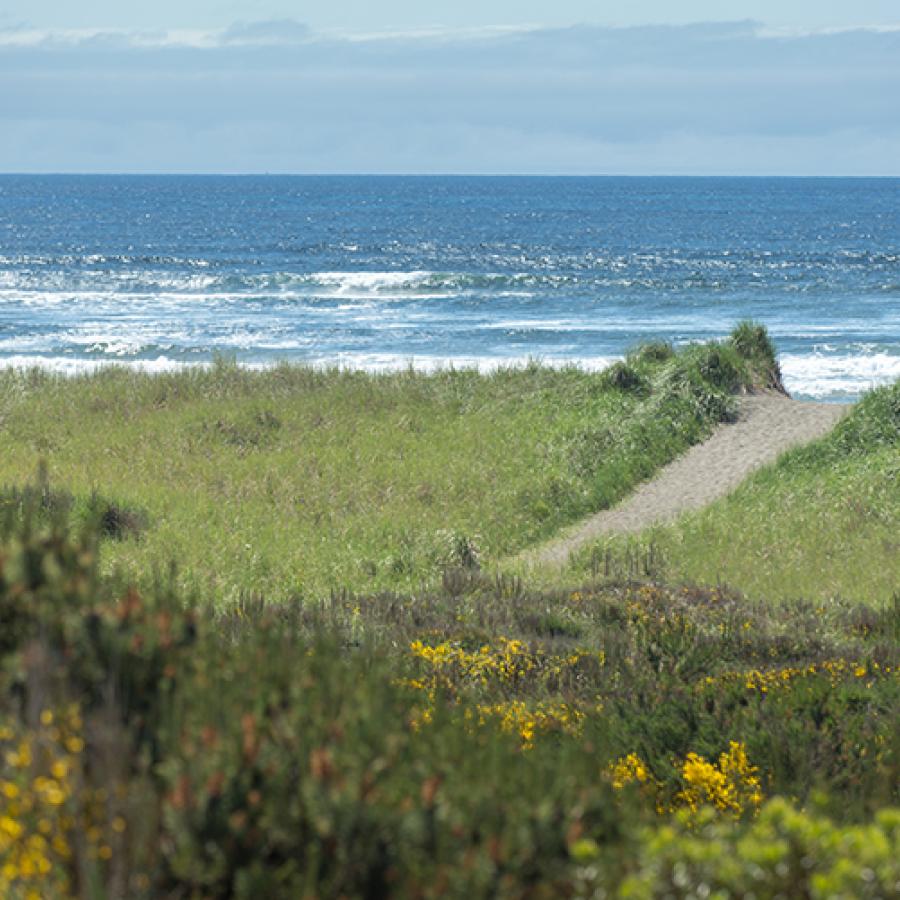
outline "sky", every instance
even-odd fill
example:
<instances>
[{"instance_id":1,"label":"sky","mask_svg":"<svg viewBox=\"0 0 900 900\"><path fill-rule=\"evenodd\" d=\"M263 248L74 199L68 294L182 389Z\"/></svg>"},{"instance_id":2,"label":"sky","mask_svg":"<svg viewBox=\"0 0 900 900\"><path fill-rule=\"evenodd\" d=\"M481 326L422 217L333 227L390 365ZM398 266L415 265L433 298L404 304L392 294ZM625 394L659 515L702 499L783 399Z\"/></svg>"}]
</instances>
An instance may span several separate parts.
<instances>
[{"instance_id":1,"label":"sky","mask_svg":"<svg viewBox=\"0 0 900 900\"><path fill-rule=\"evenodd\" d=\"M178 172L900 175L900 3L886 2L727 2L635 0L627 4L580 0L425 3L408 0L297 2L281 0L157 0L150 4L0 0L0 172Z\"/></svg>"},{"instance_id":2,"label":"sky","mask_svg":"<svg viewBox=\"0 0 900 900\"><path fill-rule=\"evenodd\" d=\"M580 23L613 26L672 24L753 19L773 26L810 28L887 25L900 23L897 0L678 0L631 0L615 2L596 0L437 0L285 0L154 0L148 4L109 0L0 0L0 23L27 23L39 28L117 27L126 29L169 28L224 28L237 21L299 20L318 30L377 31L390 28L471 27L525 24L557 27Z\"/></svg>"}]
</instances>

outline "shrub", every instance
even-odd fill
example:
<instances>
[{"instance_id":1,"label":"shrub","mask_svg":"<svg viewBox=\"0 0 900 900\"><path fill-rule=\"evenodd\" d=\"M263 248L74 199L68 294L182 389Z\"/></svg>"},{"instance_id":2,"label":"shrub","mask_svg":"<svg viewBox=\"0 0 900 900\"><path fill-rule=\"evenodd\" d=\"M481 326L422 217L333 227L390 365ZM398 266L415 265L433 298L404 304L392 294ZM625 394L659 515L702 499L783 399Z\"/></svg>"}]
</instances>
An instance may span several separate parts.
<instances>
[{"instance_id":1,"label":"shrub","mask_svg":"<svg viewBox=\"0 0 900 900\"><path fill-rule=\"evenodd\" d=\"M104 537L117 540L140 537L149 525L149 517L145 510L108 499L94 493L88 501L85 516L89 522L95 523L99 534Z\"/></svg>"},{"instance_id":2,"label":"shrub","mask_svg":"<svg viewBox=\"0 0 900 900\"><path fill-rule=\"evenodd\" d=\"M664 341L653 341L644 343L628 354L628 360L637 365L648 363L659 363L667 361L674 357L675 351L671 343Z\"/></svg>"},{"instance_id":3,"label":"shrub","mask_svg":"<svg viewBox=\"0 0 900 900\"><path fill-rule=\"evenodd\" d=\"M783 799L775 799L763 808L757 821L748 826L736 826L708 814L701 823L687 816L677 818L672 827L647 831L635 869L622 886L622 896L637 898L705 896L810 897L815 898L837 897L880 898L894 894L900 871L900 816L896 810L880 813L870 825L842 827L819 813L798 811Z\"/></svg>"},{"instance_id":4,"label":"shrub","mask_svg":"<svg viewBox=\"0 0 900 900\"><path fill-rule=\"evenodd\" d=\"M637 370L626 362L618 361L603 371L603 383L608 387L625 392L639 394L646 394L649 390L649 385Z\"/></svg>"},{"instance_id":5,"label":"shrub","mask_svg":"<svg viewBox=\"0 0 900 900\"><path fill-rule=\"evenodd\" d=\"M760 894L841 884L846 891L868 876L855 864L860 842L879 891L896 875L894 813L878 810L897 801L897 751L890 733L900 702L896 649L885 648L879 628L863 634L858 618L835 616L828 644L819 632L822 615L797 606L773 614L728 592L634 583L542 592L470 569L448 571L444 589L408 596L335 594L323 604L271 604L249 596L229 610L187 605L168 582L151 582L139 592L102 573L97 564L98 538L25 523L0 547L0 616L12 625L0 666L0 739L6 767L0 780L0 864L6 892L59 897L444 896L614 894L623 882L651 896L671 887L672 866L684 866L680 881L732 886L751 872ZM762 794L789 793L807 802L823 789L831 794L813 815L774 800L753 817ZM780 852L782 837L810 862L800 871ZM657 820L672 807L691 807L690 819ZM57 846L26 858L45 833ZM778 654L793 661L772 669Z\"/></svg>"}]
</instances>

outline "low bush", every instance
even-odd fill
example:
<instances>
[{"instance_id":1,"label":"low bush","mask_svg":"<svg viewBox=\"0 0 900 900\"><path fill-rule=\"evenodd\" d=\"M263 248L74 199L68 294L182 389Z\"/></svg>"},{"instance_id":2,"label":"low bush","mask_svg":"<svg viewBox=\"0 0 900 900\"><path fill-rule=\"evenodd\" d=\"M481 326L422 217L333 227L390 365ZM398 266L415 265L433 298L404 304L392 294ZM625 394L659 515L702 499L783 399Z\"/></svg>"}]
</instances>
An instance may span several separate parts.
<instances>
[{"instance_id":1,"label":"low bush","mask_svg":"<svg viewBox=\"0 0 900 900\"><path fill-rule=\"evenodd\" d=\"M675 351L671 343L664 341L651 341L640 345L629 353L627 357L629 361L638 366L643 364L664 362L670 359L675 355Z\"/></svg>"},{"instance_id":2,"label":"low bush","mask_svg":"<svg viewBox=\"0 0 900 900\"><path fill-rule=\"evenodd\" d=\"M649 386L637 369L625 362L618 361L603 371L603 384L613 389L645 396L649 391Z\"/></svg>"}]
</instances>

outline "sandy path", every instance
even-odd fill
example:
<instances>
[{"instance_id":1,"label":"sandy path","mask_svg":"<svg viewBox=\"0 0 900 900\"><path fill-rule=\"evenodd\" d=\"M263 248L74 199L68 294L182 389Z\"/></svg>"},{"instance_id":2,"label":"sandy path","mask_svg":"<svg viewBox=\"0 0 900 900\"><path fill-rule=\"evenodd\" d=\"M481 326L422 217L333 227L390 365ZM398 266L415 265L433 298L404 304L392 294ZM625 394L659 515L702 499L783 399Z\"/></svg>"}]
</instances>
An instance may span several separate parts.
<instances>
[{"instance_id":1,"label":"sandy path","mask_svg":"<svg viewBox=\"0 0 900 900\"><path fill-rule=\"evenodd\" d=\"M598 513L568 530L550 542L522 555L524 562L536 565L564 565L572 552L603 533L638 531L650 525L673 520L682 513L702 507L731 491L754 470L773 461L787 449L813 440L826 434L851 407L846 405L794 401L775 393L738 398L738 417L736 423L720 426L708 440L691 448L615 507Z\"/></svg>"}]
</instances>

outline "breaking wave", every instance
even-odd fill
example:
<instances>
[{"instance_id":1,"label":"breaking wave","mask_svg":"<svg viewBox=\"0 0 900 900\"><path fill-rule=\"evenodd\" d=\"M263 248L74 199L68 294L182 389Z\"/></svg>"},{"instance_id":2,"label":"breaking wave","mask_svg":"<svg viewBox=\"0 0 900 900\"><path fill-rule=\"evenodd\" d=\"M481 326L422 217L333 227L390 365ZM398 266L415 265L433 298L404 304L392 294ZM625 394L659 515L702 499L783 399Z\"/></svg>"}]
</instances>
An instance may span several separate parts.
<instances>
[{"instance_id":1,"label":"breaking wave","mask_svg":"<svg viewBox=\"0 0 900 900\"><path fill-rule=\"evenodd\" d=\"M793 396L817 399L833 399L852 398L874 387L890 383L900 378L900 355L877 353L854 355L813 353L805 355L797 354L784 354L779 358L785 386Z\"/></svg>"}]
</instances>

